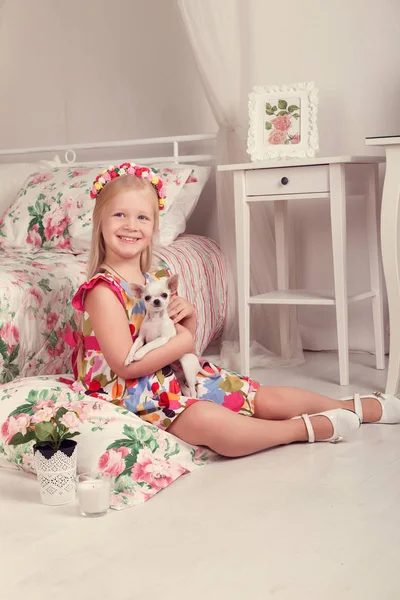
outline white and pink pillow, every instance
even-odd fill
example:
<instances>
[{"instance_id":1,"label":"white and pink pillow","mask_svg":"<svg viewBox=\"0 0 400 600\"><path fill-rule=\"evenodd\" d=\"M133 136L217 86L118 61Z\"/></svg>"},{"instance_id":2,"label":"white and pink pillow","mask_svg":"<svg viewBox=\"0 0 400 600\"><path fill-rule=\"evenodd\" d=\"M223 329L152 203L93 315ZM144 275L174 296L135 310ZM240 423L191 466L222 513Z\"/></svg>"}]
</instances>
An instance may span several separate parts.
<instances>
[{"instance_id":1,"label":"white and pink pillow","mask_svg":"<svg viewBox=\"0 0 400 600\"><path fill-rule=\"evenodd\" d=\"M185 180L185 184L176 197L168 212L160 211L160 229L159 233L156 237L156 243L161 246L166 246L170 244L181 234L185 232L187 221L192 214L195 208L201 193L209 177L212 167L206 166L190 165L190 174ZM178 165L173 165L173 167L163 166L164 175L168 177L168 170L177 171L184 166ZM157 168L156 164L153 168Z\"/></svg>"},{"instance_id":2,"label":"white and pink pillow","mask_svg":"<svg viewBox=\"0 0 400 600\"><path fill-rule=\"evenodd\" d=\"M89 195L94 180L104 166L100 165L95 167L77 166L56 168L31 174L20 189L15 200L5 212L0 220L0 247L36 251L41 249L78 254L87 252L90 247L92 213L95 201ZM167 245L186 229L186 220L192 212L210 172L210 168L185 165L151 165L163 180L166 190L166 204L160 215L160 232L158 240L160 245Z\"/></svg>"}]
</instances>

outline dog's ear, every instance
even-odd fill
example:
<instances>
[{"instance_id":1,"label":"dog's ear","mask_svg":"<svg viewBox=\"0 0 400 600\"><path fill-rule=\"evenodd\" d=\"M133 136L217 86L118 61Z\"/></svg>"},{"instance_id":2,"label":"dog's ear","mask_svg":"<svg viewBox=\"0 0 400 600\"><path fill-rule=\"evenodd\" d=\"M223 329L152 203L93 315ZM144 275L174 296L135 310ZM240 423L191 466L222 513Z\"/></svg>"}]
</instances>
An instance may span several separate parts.
<instances>
[{"instance_id":1,"label":"dog's ear","mask_svg":"<svg viewBox=\"0 0 400 600\"><path fill-rule=\"evenodd\" d=\"M178 287L178 283L179 275L177 274L175 274L173 275L167 279L167 285L172 294L176 292L177 292Z\"/></svg>"},{"instance_id":2,"label":"dog's ear","mask_svg":"<svg viewBox=\"0 0 400 600\"><path fill-rule=\"evenodd\" d=\"M129 283L128 286L132 294L135 298L142 298L143 293L144 289L144 286L140 284L134 283Z\"/></svg>"}]
</instances>

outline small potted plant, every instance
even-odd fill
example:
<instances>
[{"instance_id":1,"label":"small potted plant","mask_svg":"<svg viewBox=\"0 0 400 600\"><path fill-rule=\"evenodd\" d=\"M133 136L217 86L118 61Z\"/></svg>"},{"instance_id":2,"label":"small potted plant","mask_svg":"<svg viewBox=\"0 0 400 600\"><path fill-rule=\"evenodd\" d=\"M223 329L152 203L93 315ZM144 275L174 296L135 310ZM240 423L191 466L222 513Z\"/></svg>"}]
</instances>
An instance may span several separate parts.
<instances>
[{"instance_id":1,"label":"small potted plant","mask_svg":"<svg viewBox=\"0 0 400 600\"><path fill-rule=\"evenodd\" d=\"M10 434L8 444L13 445L25 444L34 440L33 448L35 464L42 502L48 505L56 505L65 504L75 499L75 483L77 459L76 441L72 439L79 434L78 427L84 420L85 402L75 401L71 402L64 397L57 400L42 400L30 405L25 405L10 415L6 423L7 429ZM25 408L26 412L20 410Z\"/></svg>"}]
</instances>

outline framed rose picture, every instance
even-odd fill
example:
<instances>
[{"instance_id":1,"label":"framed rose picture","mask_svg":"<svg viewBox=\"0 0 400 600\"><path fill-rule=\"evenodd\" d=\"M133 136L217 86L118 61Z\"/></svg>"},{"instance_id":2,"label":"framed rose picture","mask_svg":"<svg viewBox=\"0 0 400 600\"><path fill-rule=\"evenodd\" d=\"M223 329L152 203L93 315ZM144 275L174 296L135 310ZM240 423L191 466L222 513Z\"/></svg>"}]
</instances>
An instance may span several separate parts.
<instances>
[{"instance_id":1,"label":"framed rose picture","mask_svg":"<svg viewBox=\"0 0 400 600\"><path fill-rule=\"evenodd\" d=\"M313 82L308 82L289 85L265 86L254 86L252 91L249 95L249 115L250 123L248 136L247 151L253 161L261 161L267 159L276 159L282 157L314 157L319 147L318 142L317 117L318 91Z\"/></svg>"}]
</instances>

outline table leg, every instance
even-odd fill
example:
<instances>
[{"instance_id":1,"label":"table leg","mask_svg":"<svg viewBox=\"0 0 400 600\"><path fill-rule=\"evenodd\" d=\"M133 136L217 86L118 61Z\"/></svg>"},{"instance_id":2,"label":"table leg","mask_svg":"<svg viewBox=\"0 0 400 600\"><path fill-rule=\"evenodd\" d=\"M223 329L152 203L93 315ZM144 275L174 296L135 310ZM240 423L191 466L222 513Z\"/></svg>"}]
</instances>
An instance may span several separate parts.
<instances>
[{"instance_id":1,"label":"table leg","mask_svg":"<svg viewBox=\"0 0 400 600\"><path fill-rule=\"evenodd\" d=\"M367 167L368 171L367 182L366 214L369 258L370 280L371 290L376 293L372 300L373 319L376 362L376 369L385 369L384 338L383 297L383 282L380 256L379 233L378 195L379 175L379 167L376 163Z\"/></svg>"},{"instance_id":2,"label":"table leg","mask_svg":"<svg viewBox=\"0 0 400 600\"><path fill-rule=\"evenodd\" d=\"M333 255L335 300L338 342L340 385L349 385L349 353L348 330L348 304L347 281L346 254L346 205L345 182L345 169L343 165L339 164L331 164L329 168L330 170L330 201L331 223Z\"/></svg>"},{"instance_id":3,"label":"table leg","mask_svg":"<svg viewBox=\"0 0 400 600\"><path fill-rule=\"evenodd\" d=\"M397 392L400 373L400 307L399 252L399 217L400 183L399 173L400 169L400 145L386 146L386 171L383 190L381 216L381 236L382 258L388 298L390 333L390 346L388 372L386 387L386 392L393 394Z\"/></svg>"},{"instance_id":4,"label":"table leg","mask_svg":"<svg viewBox=\"0 0 400 600\"><path fill-rule=\"evenodd\" d=\"M278 290L289 290L289 230L288 207L288 201L274 201L274 213L275 235L277 278L277 284ZM290 357L290 342L289 338L290 332L290 310L294 309L286 305L279 305L279 322L280 336L281 354L284 359Z\"/></svg>"},{"instance_id":5,"label":"table leg","mask_svg":"<svg viewBox=\"0 0 400 600\"><path fill-rule=\"evenodd\" d=\"M235 216L236 240L237 278L238 308L239 332L240 358L240 366L241 374L248 377L250 373L250 311L248 302L250 294L250 229L249 206L246 201L245 182L245 176L243 171L236 171L234 176Z\"/></svg>"}]
</instances>

